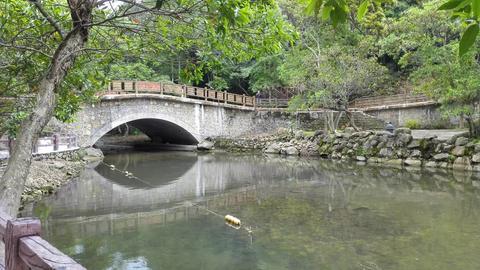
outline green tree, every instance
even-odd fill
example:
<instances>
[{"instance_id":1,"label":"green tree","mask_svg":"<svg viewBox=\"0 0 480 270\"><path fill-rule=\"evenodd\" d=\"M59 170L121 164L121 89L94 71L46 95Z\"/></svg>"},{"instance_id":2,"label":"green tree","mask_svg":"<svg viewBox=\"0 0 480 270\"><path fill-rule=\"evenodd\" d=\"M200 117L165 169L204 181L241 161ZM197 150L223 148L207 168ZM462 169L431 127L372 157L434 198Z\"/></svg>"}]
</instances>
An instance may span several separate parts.
<instances>
[{"instance_id":1,"label":"green tree","mask_svg":"<svg viewBox=\"0 0 480 270\"><path fill-rule=\"evenodd\" d=\"M184 68L187 81L197 81L209 63L217 61L219 57L215 52L221 56L244 60L263 54L276 52L292 40L288 25L278 16L278 9L274 1L257 1L253 2L242 0L212 1L162 1L157 5L151 2L98 0L28 1L5 0L0 5L0 55L9 55L9 58L1 57L3 73L0 88L17 93L33 93L37 96L32 110L22 123L16 138L17 142L0 184L0 208L12 215L16 215L31 159L32 148L41 131L53 114L62 96L68 101L70 93L76 96L101 88L105 78L101 67L109 64L124 52L149 53L191 48L196 48L195 57L204 61L187 63ZM73 111L69 106L65 106L67 115ZM74 105L79 104L74 97ZM198 27L202 30L194 31Z\"/></svg>"}]
</instances>

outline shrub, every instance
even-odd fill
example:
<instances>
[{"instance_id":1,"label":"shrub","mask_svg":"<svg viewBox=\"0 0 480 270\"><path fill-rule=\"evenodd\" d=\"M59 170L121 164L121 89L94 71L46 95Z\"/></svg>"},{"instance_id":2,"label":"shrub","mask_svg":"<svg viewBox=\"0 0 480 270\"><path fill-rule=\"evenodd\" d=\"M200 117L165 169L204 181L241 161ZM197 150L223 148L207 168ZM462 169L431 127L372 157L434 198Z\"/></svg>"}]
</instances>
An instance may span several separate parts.
<instances>
[{"instance_id":1,"label":"shrub","mask_svg":"<svg viewBox=\"0 0 480 270\"><path fill-rule=\"evenodd\" d=\"M412 129L419 129L421 126L418 120L412 119L410 119L405 122L405 127Z\"/></svg>"}]
</instances>

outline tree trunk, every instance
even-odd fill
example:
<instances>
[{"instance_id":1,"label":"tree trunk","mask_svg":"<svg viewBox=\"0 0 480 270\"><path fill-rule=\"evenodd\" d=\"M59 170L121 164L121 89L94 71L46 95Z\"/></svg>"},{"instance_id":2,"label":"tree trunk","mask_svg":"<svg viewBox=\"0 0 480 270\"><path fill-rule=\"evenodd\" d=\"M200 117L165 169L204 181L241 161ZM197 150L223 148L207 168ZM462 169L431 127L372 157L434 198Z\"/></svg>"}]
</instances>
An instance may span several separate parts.
<instances>
[{"instance_id":1,"label":"tree trunk","mask_svg":"<svg viewBox=\"0 0 480 270\"><path fill-rule=\"evenodd\" d=\"M24 185L28 175L32 159L32 152L33 148L36 143L40 133L48 122L53 114L56 104L56 100L55 93L63 81L67 73L69 68L73 66L75 60L88 38L88 29L83 26L91 21L91 13L93 6L92 1L78 0L68 0L69 4L74 28L59 45L52 59L50 66L38 86L38 91L34 108L30 115L22 122L19 134L12 152L5 172L0 183L0 209L11 216L16 216L20 205L20 199L24 189Z\"/></svg>"},{"instance_id":2,"label":"tree trunk","mask_svg":"<svg viewBox=\"0 0 480 270\"><path fill-rule=\"evenodd\" d=\"M354 121L354 116L351 111L346 110L345 113L346 113L346 117L347 117L351 125L354 129L354 130L358 132L359 130L359 129L356 125Z\"/></svg>"}]
</instances>

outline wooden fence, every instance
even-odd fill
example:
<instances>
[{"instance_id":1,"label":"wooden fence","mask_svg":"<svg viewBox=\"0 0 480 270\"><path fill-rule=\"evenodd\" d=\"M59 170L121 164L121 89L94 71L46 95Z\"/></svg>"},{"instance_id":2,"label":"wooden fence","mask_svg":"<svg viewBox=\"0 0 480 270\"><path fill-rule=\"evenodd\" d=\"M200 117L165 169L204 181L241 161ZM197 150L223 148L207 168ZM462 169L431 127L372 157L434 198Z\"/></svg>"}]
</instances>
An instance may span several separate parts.
<instances>
[{"instance_id":1,"label":"wooden fence","mask_svg":"<svg viewBox=\"0 0 480 270\"><path fill-rule=\"evenodd\" d=\"M425 102L432 102L434 101L424 95L411 95L413 94L401 94L384 96L370 97L358 98L352 101L349 105L352 108L365 108L385 106L398 105L411 104Z\"/></svg>"},{"instance_id":2,"label":"wooden fence","mask_svg":"<svg viewBox=\"0 0 480 270\"><path fill-rule=\"evenodd\" d=\"M119 80L110 82L107 91L102 93L103 95L108 94L129 94L152 93L156 94L176 96L195 99L199 99L221 103L232 104L246 106L255 107L255 98L251 96L242 95L225 92L216 91L211 89L191 86L160 82L140 81L121 81Z\"/></svg>"},{"instance_id":3,"label":"wooden fence","mask_svg":"<svg viewBox=\"0 0 480 270\"><path fill-rule=\"evenodd\" d=\"M33 218L21 218L15 219L0 211L0 235L5 245L5 265L0 264L0 269L15 270L20 270L31 269L35 270L42 269L69 269L76 270L85 268L47 242L47 241L40 237L41 229L41 224L40 220Z\"/></svg>"}]
</instances>

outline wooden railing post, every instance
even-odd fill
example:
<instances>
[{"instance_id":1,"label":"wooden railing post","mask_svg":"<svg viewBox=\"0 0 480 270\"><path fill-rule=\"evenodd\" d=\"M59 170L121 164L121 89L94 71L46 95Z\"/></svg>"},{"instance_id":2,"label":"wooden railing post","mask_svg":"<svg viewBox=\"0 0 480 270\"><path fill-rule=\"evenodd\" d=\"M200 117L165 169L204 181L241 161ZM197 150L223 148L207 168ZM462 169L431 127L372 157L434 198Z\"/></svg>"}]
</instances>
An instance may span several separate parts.
<instances>
[{"instance_id":1,"label":"wooden railing post","mask_svg":"<svg viewBox=\"0 0 480 270\"><path fill-rule=\"evenodd\" d=\"M34 143L33 152L34 153L38 153L38 149L39 139L36 139L38 140Z\"/></svg>"},{"instance_id":2,"label":"wooden railing post","mask_svg":"<svg viewBox=\"0 0 480 270\"><path fill-rule=\"evenodd\" d=\"M160 95L163 95L164 93L164 85L161 81L160 83Z\"/></svg>"},{"instance_id":3,"label":"wooden railing post","mask_svg":"<svg viewBox=\"0 0 480 270\"><path fill-rule=\"evenodd\" d=\"M5 263L6 269L11 270L19 270L30 269L23 262L23 261L20 257L20 253L19 242L20 238L28 236L39 236L41 231L41 224L40 220L33 218L18 218L20 219L6 221L7 223L4 237L5 249Z\"/></svg>"},{"instance_id":4,"label":"wooden railing post","mask_svg":"<svg viewBox=\"0 0 480 270\"><path fill-rule=\"evenodd\" d=\"M243 94L242 97L242 105L245 106L246 105L246 101L245 94Z\"/></svg>"},{"instance_id":5,"label":"wooden railing post","mask_svg":"<svg viewBox=\"0 0 480 270\"><path fill-rule=\"evenodd\" d=\"M60 142L60 136L58 134L54 134L53 137L53 141L54 151L58 151Z\"/></svg>"},{"instance_id":6,"label":"wooden railing post","mask_svg":"<svg viewBox=\"0 0 480 270\"><path fill-rule=\"evenodd\" d=\"M15 141L9 136L8 139L8 147L9 155L11 155L12 154Z\"/></svg>"}]
</instances>

